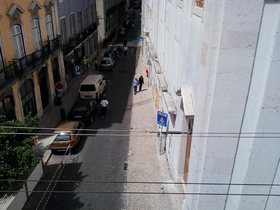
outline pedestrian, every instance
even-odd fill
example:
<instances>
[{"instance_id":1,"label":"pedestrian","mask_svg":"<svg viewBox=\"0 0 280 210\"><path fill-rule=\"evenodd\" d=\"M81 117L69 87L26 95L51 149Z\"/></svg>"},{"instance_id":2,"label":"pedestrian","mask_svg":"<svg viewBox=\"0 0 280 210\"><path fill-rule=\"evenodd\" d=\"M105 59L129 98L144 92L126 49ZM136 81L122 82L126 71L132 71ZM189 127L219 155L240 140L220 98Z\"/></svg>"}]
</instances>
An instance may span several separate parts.
<instances>
[{"instance_id":1,"label":"pedestrian","mask_svg":"<svg viewBox=\"0 0 280 210\"><path fill-rule=\"evenodd\" d=\"M128 47L125 45L124 48L124 55L127 56Z\"/></svg>"},{"instance_id":2,"label":"pedestrian","mask_svg":"<svg viewBox=\"0 0 280 210\"><path fill-rule=\"evenodd\" d=\"M134 78L133 82L134 94L135 96L137 92L137 88L139 84L139 82L137 78Z\"/></svg>"},{"instance_id":3,"label":"pedestrian","mask_svg":"<svg viewBox=\"0 0 280 210\"><path fill-rule=\"evenodd\" d=\"M144 84L144 80L142 75L141 75L138 80L139 82L139 93L142 89L142 85Z\"/></svg>"},{"instance_id":4,"label":"pedestrian","mask_svg":"<svg viewBox=\"0 0 280 210\"><path fill-rule=\"evenodd\" d=\"M95 67L95 71L98 71L98 65L99 67L98 61L98 60L99 59L95 58L94 63Z\"/></svg>"},{"instance_id":5,"label":"pedestrian","mask_svg":"<svg viewBox=\"0 0 280 210\"><path fill-rule=\"evenodd\" d=\"M131 26L132 28L133 31L135 27L134 23L133 22Z\"/></svg>"},{"instance_id":6,"label":"pedestrian","mask_svg":"<svg viewBox=\"0 0 280 210\"><path fill-rule=\"evenodd\" d=\"M82 64L83 64L84 71L87 71L89 67L89 60L85 55L82 60Z\"/></svg>"},{"instance_id":7,"label":"pedestrian","mask_svg":"<svg viewBox=\"0 0 280 210\"><path fill-rule=\"evenodd\" d=\"M100 113L101 118L104 118L105 117L107 112L107 108L109 104L108 100L104 97L103 98L100 103L101 108Z\"/></svg>"}]
</instances>

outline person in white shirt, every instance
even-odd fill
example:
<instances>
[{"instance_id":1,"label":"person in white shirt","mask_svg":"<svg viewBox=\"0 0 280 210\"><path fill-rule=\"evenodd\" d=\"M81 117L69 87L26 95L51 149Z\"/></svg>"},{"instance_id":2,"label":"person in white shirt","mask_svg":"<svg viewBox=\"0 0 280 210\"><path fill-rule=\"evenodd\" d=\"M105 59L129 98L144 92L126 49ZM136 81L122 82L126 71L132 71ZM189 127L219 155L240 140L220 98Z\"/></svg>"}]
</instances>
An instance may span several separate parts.
<instances>
[{"instance_id":1,"label":"person in white shirt","mask_svg":"<svg viewBox=\"0 0 280 210\"><path fill-rule=\"evenodd\" d=\"M127 56L128 47L125 45L124 48L124 55Z\"/></svg>"},{"instance_id":2,"label":"person in white shirt","mask_svg":"<svg viewBox=\"0 0 280 210\"><path fill-rule=\"evenodd\" d=\"M101 108L100 112L100 116L103 118L104 118L107 112L107 108L109 103L107 99L106 101L106 98L103 98L100 103Z\"/></svg>"},{"instance_id":3,"label":"person in white shirt","mask_svg":"<svg viewBox=\"0 0 280 210\"><path fill-rule=\"evenodd\" d=\"M137 92L137 88L139 84L139 82L137 78L134 78L133 82L132 83L134 90L134 94L135 96Z\"/></svg>"}]
</instances>

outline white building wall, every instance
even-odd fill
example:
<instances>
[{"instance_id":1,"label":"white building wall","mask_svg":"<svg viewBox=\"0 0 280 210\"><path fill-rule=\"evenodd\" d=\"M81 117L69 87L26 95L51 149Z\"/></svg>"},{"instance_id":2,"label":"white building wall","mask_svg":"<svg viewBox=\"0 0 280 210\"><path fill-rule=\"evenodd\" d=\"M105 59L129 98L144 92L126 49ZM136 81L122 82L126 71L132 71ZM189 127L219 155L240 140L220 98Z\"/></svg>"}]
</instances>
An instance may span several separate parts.
<instances>
[{"instance_id":1,"label":"white building wall","mask_svg":"<svg viewBox=\"0 0 280 210\"><path fill-rule=\"evenodd\" d=\"M232 132L236 134L240 132L279 132L279 115L280 97L279 68L280 56L279 49L280 41L279 4L272 1L267 0L263 14L263 0L245 1L240 0L232 1L227 0L217 1L212 0L206 1L202 17L192 13L192 1L184 1L183 8L178 7L175 1L165 0L164 4L157 1L148 1L157 15L152 14L151 41L155 44L158 57L168 84L168 90L172 95L177 108L175 120L169 124L169 130L183 130L185 125L184 113L181 108L181 98L173 92L182 85L191 86L195 111L194 128L194 133L203 132ZM278 139L256 139L240 138L237 134L230 138L212 137L199 138L194 135L192 144L188 178L188 182L249 183L279 183L280 179L278 164L280 147ZM183 209L265 209L278 209L280 202L278 197L218 196L186 196ZM182 178L183 172L185 149L185 139L169 135L167 139L166 147L168 159L174 181ZM270 192L270 187L242 187L186 185L186 192L245 193L266 193ZM275 187L271 187L271 193L279 193ZM162 107L163 111L167 112L166 107ZM158 6L158 10L154 6Z\"/></svg>"},{"instance_id":2,"label":"white building wall","mask_svg":"<svg viewBox=\"0 0 280 210\"><path fill-rule=\"evenodd\" d=\"M98 39L99 41L103 41L105 38L105 9L104 0L96 0L96 6L98 22L99 23L98 28Z\"/></svg>"},{"instance_id":3,"label":"white building wall","mask_svg":"<svg viewBox=\"0 0 280 210\"><path fill-rule=\"evenodd\" d=\"M279 67L280 55L279 50L280 38L279 34L280 26L280 4L266 4L264 10L256 57L252 78L252 82L242 130L244 132L258 133L262 132L271 133L279 132L279 117L280 96L278 92L280 88L279 80L280 76L279 71ZM273 177L279 173L278 164L279 159L280 143L278 139L255 138L249 139L241 138L237 155L237 159L233 176L233 182L258 183L277 183L279 182ZM238 197L237 196L230 198L230 203L236 203L240 205L231 205L229 209L243 209L248 208L253 205L257 205L259 209L273 209L272 207L280 202L272 197L263 196L258 198L254 197L249 198L242 202L236 202L243 199L243 196ZM238 186L230 189L233 193L238 192L244 193L248 192L259 193L269 193L270 187L254 187Z\"/></svg>"}]
</instances>

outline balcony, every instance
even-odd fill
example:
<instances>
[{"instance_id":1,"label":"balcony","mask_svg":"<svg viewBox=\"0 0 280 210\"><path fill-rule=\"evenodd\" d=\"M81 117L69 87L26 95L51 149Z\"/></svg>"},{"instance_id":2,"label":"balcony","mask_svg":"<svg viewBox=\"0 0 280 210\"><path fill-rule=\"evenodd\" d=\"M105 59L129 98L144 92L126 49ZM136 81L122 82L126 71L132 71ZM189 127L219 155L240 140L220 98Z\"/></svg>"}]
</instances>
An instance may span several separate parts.
<instances>
[{"instance_id":1,"label":"balcony","mask_svg":"<svg viewBox=\"0 0 280 210\"><path fill-rule=\"evenodd\" d=\"M22 75L28 72L29 72L36 67L42 64L48 59L51 54L61 47L60 37L58 37L53 40L48 41L42 48L41 50L38 50L34 52L19 59L14 59L13 61L9 62L10 64L4 68L2 72L0 74L0 91L4 87L8 85L17 79L21 79Z\"/></svg>"},{"instance_id":2,"label":"balcony","mask_svg":"<svg viewBox=\"0 0 280 210\"><path fill-rule=\"evenodd\" d=\"M68 54L73 50L81 43L90 35L95 31L97 30L97 24L95 23L91 25L82 32L77 35L76 37L72 38L71 37L67 43L68 44L63 45L62 49L65 56L66 55Z\"/></svg>"}]
</instances>

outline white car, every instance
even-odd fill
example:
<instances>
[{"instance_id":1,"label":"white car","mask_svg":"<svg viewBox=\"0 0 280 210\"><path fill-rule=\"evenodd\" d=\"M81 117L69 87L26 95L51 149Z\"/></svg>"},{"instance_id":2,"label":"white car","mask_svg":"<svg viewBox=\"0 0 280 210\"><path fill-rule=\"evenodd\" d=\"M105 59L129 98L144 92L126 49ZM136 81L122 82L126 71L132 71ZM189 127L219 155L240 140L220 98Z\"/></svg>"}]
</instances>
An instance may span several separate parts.
<instances>
[{"instance_id":1,"label":"white car","mask_svg":"<svg viewBox=\"0 0 280 210\"><path fill-rule=\"evenodd\" d=\"M103 58L102 59L100 65L100 70L113 70L113 69L115 65L113 59L110 57L105 57Z\"/></svg>"}]
</instances>

